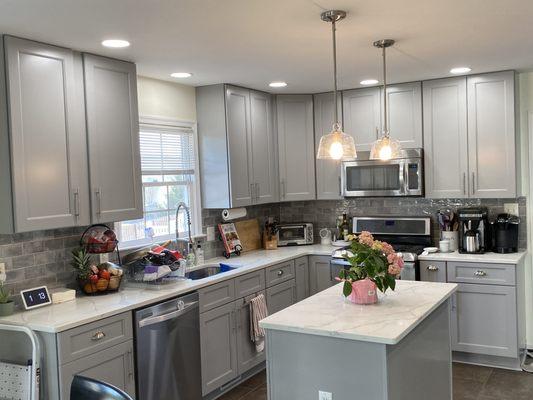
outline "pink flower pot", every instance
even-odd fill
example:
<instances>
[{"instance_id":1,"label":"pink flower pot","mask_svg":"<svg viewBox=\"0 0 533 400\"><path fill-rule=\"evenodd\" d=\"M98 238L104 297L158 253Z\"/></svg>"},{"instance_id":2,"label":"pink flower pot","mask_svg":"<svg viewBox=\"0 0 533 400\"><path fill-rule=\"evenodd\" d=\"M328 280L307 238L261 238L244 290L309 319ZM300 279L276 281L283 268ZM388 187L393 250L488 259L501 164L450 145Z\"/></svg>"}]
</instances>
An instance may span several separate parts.
<instances>
[{"instance_id":1,"label":"pink flower pot","mask_svg":"<svg viewBox=\"0 0 533 400\"><path fill-rule=\"evenodd\" d=\"M357 304L372 304L377 303L378 299L377 292L377 287L374 282L367 278L367 279L356 281L352 283L352 291L348 298L351 302Z\"/></svg>"}]
</instances>

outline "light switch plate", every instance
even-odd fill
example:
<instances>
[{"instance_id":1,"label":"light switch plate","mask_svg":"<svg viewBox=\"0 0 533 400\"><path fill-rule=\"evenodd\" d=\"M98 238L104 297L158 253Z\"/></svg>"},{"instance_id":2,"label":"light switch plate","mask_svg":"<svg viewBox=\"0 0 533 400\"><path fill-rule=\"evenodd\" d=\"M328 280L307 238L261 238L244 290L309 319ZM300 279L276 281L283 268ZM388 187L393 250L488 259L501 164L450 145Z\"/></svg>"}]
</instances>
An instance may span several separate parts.
<instances>
[{"instance_id":1,"label":"light switch plate","mask_svg":"<svg viewBox=\"0 0 533 400\"><path fill-rule=\"evenodd\" d=\"M319 400L332 400L332 394L331 392L319 391Z\"/></svg>"},{"instance_id":2,"label":"light switch plate","mask_svg":"<svg viewBox=\"0 0 533 400\"><path fill-rule=\"evenodd\" d=\"M215 239L215 231L214 226L210 226L206 228L207 238L206 240L209 241L214 241Z\"/></svg>"},{"instance_id":3,"label":"light switch plate","mask_svg":"<svg viewBox=\"0 0 533 400\"><path fill-rule=\"evenodd\" d=\"M504 212L513 215L518 216L519 214L519 207L518 203L504 203Z\"/></svg>"}]
</instances>

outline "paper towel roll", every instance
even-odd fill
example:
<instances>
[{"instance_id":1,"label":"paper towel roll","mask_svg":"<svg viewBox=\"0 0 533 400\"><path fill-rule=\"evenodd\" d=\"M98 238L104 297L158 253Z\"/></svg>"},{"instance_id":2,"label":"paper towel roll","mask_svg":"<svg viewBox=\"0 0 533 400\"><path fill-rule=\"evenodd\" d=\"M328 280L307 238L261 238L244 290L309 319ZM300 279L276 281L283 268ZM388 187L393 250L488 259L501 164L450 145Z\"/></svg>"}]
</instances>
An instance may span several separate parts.
<instances>
[{"instance_id":1,"label":"paper towel roll","mask_svg":"<svg viewBox=\"0 0 533 400\"><path fill-rule=\"evenodd\" d=\"M222 212L222 219L225 221L233 220L239 218L245 217L247 213L246 208L234 208L230 209L224 209Z\"/></svg>"}]
</instances>

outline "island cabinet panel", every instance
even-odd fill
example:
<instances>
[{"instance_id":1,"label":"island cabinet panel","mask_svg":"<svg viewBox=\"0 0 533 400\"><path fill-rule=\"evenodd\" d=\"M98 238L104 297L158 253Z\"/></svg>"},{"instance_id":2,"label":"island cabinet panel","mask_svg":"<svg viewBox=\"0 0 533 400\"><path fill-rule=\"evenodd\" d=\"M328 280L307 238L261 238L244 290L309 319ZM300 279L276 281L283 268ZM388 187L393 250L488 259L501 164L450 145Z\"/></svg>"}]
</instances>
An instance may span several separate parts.
<instances>
[{"instance_id":1,"label":"island cabinet panel","mask_svg":"<svg viewBox=\"0 0 533 400\"><path fill-rule=\"evenodd\" d=\"M135 371L133 351L133 341L130 340L112 348L95 353L67 364L61 366L60 370L61 392L61 400L70 400L70 389L72 380L75 375L80 375L108 383L119 388L127 393L133 398L135 398Z\"/></svg>"},{"instance_id":2,"label":"island cabinet panel","mask_svg":"<svg viewBox=\"0 0 533 400\"><path fill-rule=\"evenodd\" d=\"M139 118L137 101L136 72L135 64L88 54L84 54L84 69L86 100L87 131L88 135L92 217L93 222L111 222L143 218L143 198L141 177L139 138Z\"/></svg>"},{"instance_id":3,"label":"island cabinet panel","mask_svg":"<svg viewBox=\"0 0 533 400\"><path fill-rule=\"evenodd\" d=\"M49 229L90 224L87 152L83 90L83 81L78 75L82 69L81 64L72 50L12 37L5 35L5 63L7 79L7 103L9 111L9 136L7 126L0 132L2 149L2 172L0 176L0 199L2 203L2 216L0 220L0 229L7 233ZM4 79L3 64L0 79ZM5 89L2 82L0 89Z\"/></svg>"},{"instance_id":4,"label":"island cabinet panel","mask_svg":"<svg viewBox=\"0 0 533 400\"><path fill-rule=\"evenodd\" d=\"M331 270L331 264L330 266L331 257L327 256L309 256L309 273L310 291L310 295L313 295L332 286L336 281L332 281Z\"/></svg>"},{"instance_id":5,"label":"island cabinet panel","mask_svg":"<svg viewBox=\"0 0 533 400\"><path fill-rule=\"evenodd\" d=\"M269 315L277 312L287 307L288 307L296 302L296 283L294 278L290 280L271 287L266 289L266 299Z\"/></svg>"},{"instance_id":6,"label":"island cabinet panel","mask_svg":"<svg viewBox=\"0 0 533 400\"><path fill-rule=\"evenodd\" d=\"M237 350L238 372L239 374L243 374L252 368L265 360L265 351L258 352L254 342L252 342L250 330L250 300L254 297L266 293L262 291L238 300L235 303L235 307L237 327Z\"/></svg>"},{"instance_id":7,"label":"island cabinet panel","mask_svg":"<svg viewBox=\"0 0 533 400\"><path fill-rule=\"evenodd\" d=\"M316 183L317 199L322 200L335 200L342 199L341 180L341 162L333 160L316 160ZM322 135L329 134L332 130L334 119L334 97L333 93L321 93L313 96L314 108L315 147L317 152ZM341 95L339 93L338 98L338 113L340 121L342 121Z\"/></svg>"},{"instance_id":8,"label":"island cabinet panel","mask_svg":"<svg viewBox=\"0 0 533 400\"><path fill-rule=\"evenodd\" d=\"M306 256L295 259L295 269L296 291L296 301L298 302L310 296L309 273L309 258Z\"/></svg>"},{"instance_id":9,"label":"island cabinet panel","mask_svg":"<svg viewBox=\"0 0 533 400\"><path fill-rule=\"evenodd\" d=\"M420 261L420 281L437 282L447 282L446 262L434 261Z\"/></svg>"},{"instance_id":10,"label":"island cabinet panel","mask_svg":"<svg viewBox=\"0 0 533 400\"><path fill-rule=\"evenodd\" d=\"M202 380L202 392L204 396L235 378L238 374L237 337L237 330L236 311L234 302L225 305L200 314L200 330L201 352Z\"/></svg>"},{"instance_id":11,"label":"island cabinet panel","mask_svg":"<svg viewBox=\"0 0 533 400\"><path fill-rule=\"evenodd\" d=\"M280 201L291 201L312 200L316 199L315 178L315 155L313 117L313 100L312 95L277 95L276 100L279 165L280 188L281 192Z\"/></svg>"},{"instance_id":12,"label":"island cabinet panel","mask_svg":"<svg viewBox=\"0 0 533 400\"><path fill-rule=\"evenodd\" d=\"M513 357L518 357L516 288L507 286L471 284L459 284L459 288L452 300L452 319L451 323L452 337L452 349L456 351L494 356Z\"/></svg>"}]
</instances>

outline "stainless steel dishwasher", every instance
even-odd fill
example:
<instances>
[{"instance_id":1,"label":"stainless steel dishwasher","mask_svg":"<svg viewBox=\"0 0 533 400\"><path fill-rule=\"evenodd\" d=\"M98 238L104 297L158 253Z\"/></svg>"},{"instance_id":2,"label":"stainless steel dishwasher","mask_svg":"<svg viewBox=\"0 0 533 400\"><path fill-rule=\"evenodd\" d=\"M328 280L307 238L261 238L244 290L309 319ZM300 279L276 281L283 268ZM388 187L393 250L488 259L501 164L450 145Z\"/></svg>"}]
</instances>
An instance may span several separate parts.
<instances>
[{"instance_id":1,"label":"stainless steel dishwasher","mask_svg":"<svg viewBox=\"0 0 533 400\"><path fill-rule=\"evenodd\" d=\"M137 382L137 400L198 400L202 399L201 390L201 361L200 346L198 293L192 293L139 310L135 312L136 350Z\"/></svg>"}]
</instances>

